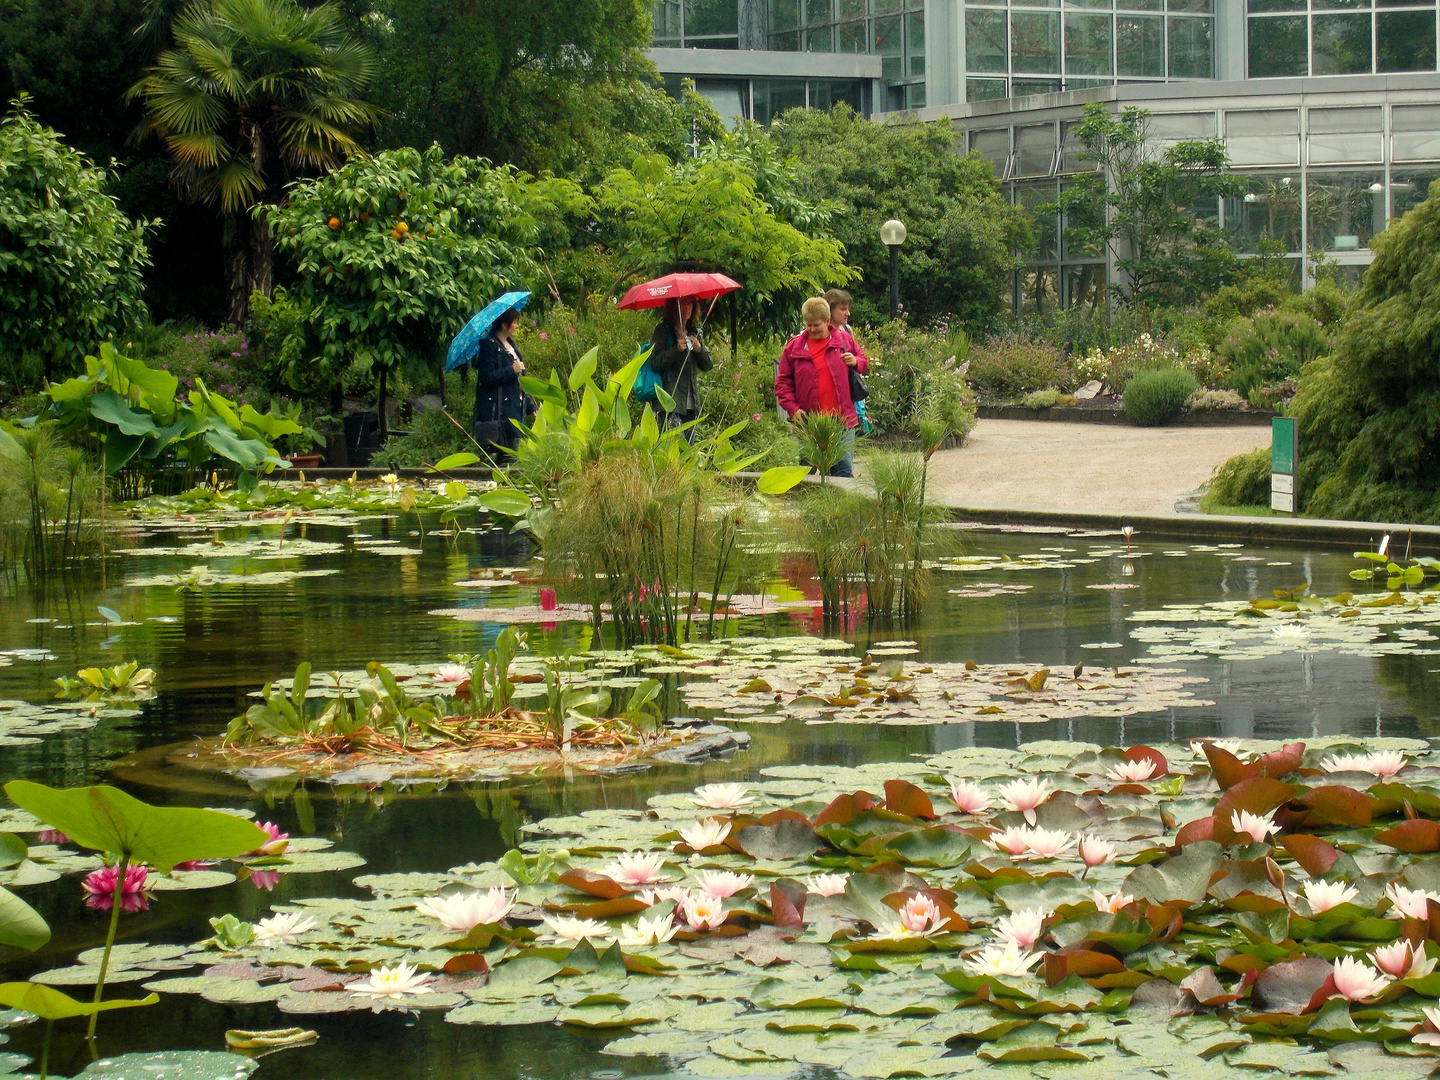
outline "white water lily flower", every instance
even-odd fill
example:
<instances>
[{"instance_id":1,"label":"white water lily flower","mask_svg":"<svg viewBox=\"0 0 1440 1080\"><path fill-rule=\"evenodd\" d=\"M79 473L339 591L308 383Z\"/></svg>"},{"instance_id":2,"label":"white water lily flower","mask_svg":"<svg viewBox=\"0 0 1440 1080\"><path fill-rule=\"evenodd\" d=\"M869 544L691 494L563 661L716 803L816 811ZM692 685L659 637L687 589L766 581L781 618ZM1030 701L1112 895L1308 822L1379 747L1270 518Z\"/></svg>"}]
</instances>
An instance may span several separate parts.
<instances>
[{"instance_id":1,"label":"white water lily flower","mask_svg":"<svg viewBox=\"0 0 1440 1080\"><path fill-rule=\"evenodd\" d=\"M467 932L476 926L497 923L508 915L514 905L514 896L507 896L503 887L496 886L485 892L438 896L425 900L415 906L418 913L438 920L445 929L454 932Z\"/></svg>"},{"instance_id":2,"label":"white water lily flower","mask_svg":"<svg viewBox=\"0 0 1440 1080\"><path fill-rule=\"evenodd\" d=\"M1153 759L1146 758L1136 761L1126 761L1106 771L1106 778L1115 783L1141 783L1151 778L1155 773L1156 765Z\"/></svg>"},{"instance_id":3,"label":"white water lily flower","mask_svg":"<svg viewBox=\"0 0 1440 1080\"><path fill-rule=\"evenodd\" d=\"M379 479L387 487L392 494L398 492L400 484L398 475L394 473L389 473L382 475Z\"/></svg>"},{"instance_id":4,"label":"white water lily flower","mask_svg":"<svg viewBox=\"0 0 1440 1080\"><path fill-rule=\"evenodd\" d=\"M1196 757L1205 759L1204 745L1208 744L1233 755L1239 754L1245 740L1235 739L1214 738L1210 739L1193 741L1190 745L1193 753Z\"/></svg>"},{"instance_id":5,"label":"white water lily flower","mask_svg":"<svg viewBox=\"0 0 1440 1080\"><path fill-rule=\"evenodd\" d=\"M724 843L731 830L731 823L717 818L706 818L693 826L679 830L682 839L686 845L698 852L710 847L718 846Z\"/></svg>"},{"instance_id":6,"label":"white water lily flower","mask_svg":"<svg viewBox=\"0 0 1440 1080\"><path fill-rule=\"evenodd\" d=\"M1383 992L1392 980L1362 961L1351 957L1342 957L1333 964L1333 974L1336 990L1334 995L1353 1002L1374 998Z\"/></svg>"},{"instance_id":7,"label":"white water lily flower","mask_svg":"<svg viewBox=\"0 0 1440 1080\"><path fill-rule=\"evenodd\" d=\"M816 874L806 880L807 892L826 897L844 894L849 875L835 874Z\"/></svg>"},{"instance_id":8,"label":"white water lily flower","mask_svg":"<svg viewBox=\"0 0 1440 1080\"><path fill-rule=\"evenodd\" d=\"M1262 817L1243 810L1232 811L1231 829L1235 832L1249 835L1253 842L1264 842L1271 833L1278 832L1279 827L1272 819L1273 812Z\"/></svg>"},{"instance_id":9,"label":"white water lily flower","mask_svg":"<svg viewBox=\"0 0 1440 1080\"><path fill-rule=\"evenodd\" d=\"M1395 881L1386 887L1385 894L1403 917L1424 920L1429 918L1427 900L1433 900L1440 902L1440 893L1417 889L1412 890Z\"/></svg>"},{"instance_id":10,"label":"white water lily flower","mask_svg":"<svg viewBox=\"0 0 1440 1080\"><path fill-rule=\"evenodd\" d=\"M1428 975L1435 969L1436 960L1426 956L1423 950L1417 952L1409 941L1401 939L1384 946L1376 948L1371 954L1372 963L1382 972L1396 979L1418 978Z\"/></svg>"},{"instance_id":11,"label":"white water lily flower","mask_svg":"<svg viewBox=\"0 0 1440 1080\"><path fill-rule=\"evenodd\" d=\"M1326 773L1347 772L1369 772L1369 754L1346 754L1327 756L1321 760L1320 766Z\"/></svg>"},{"instance_id":12,"label":"white water lily flower","mask_svg":"<svg viewBox=\"0 0 1440 1080\"><path fill-rule=\"evenodd\" d=\"M695 932L714 930L724 923L726 916L722 899L703 893L691 893L682 904L683 913L690 929Z\"/></svg>"},{"instance_id":13,"label":"white water lily flower","mask_svg":"<svg viewBox=\"0 0 1440 1080\"><path fill-rule=\"evenodd\" d=\"M293 944L296 938L316 928L316 921L311 917L297 912L282 912L270 917L261 919L255 924L254 937L256 944L267 948L282 944Z\"/></svg>"},{"instance_id":14,"label":"white water lily flower","mask_svg":"<svg viewBox=\"0 0 1440 1080\"><path fill-rule=\"evenodd\" d=\"M1404 754L1399 751L1382 751L1373 753L1337 755L1329 756L1321 760L1320 767L1328 773L1341 772L1362 772L1385 778L1393 777L1406 766L1407 762Z\"/></svg>"},{"instance_id":15,"label":"white water lily flower","mask_svg":"<svg viewBox=\"0 0 1440 1080\"><path fill-rule=\"evenodd\" d=\"M1051 793L1050 784L1036 778L1014 780L1001 786L999 792L1007 809L1023 813L1028 824L1036 825L1035 809L1044 803Z\"/></svg>"},{"instance_id":16,"label":"white water lily flower","mask_svg":"<svg viewBox=\"0 0 1440 1080\"><path fill-rule=\"evenodd\" d=\"M648 906L652 906L658 903L670 901L680 905L689 895L689 890L683 886L676 885L654 889L648 888L637 890L633 895Z\"/></svg>"},{"instance_id":17,"label":"white water lily flower","mask_svg":"<svg viewBox=\"0 0 1440 1080\"><path fill-rule=\"evenodd\" d=\"M700 871L695 876L702 892L720 899L728 898L753 884L753 875L729 871Z\"/></svg>"},{"instance_id":18,"label":"white water lily flower","mask_svg":"<svg viewBox=\"0 0 1440 1080\"><path fill-rule=\"evenodd\" d=\"M746 785L738 783L717 783L697 787L691 799L697 806L707 809L736 809L744 807L754 802L754 798L748 796L748 789Z\"/></svg>"},{"instance_id":19,"label":"white water lily flower","mask_svg":"<svg viewBox=\"0 0 1440 1080\"><path fill-rule=\"evenodd\" d=\"M1107 864L1115 859L1117 854L1116 844L1090 835L1081 836L1078 848L1079 855L1087 868L1092 868Z\"/></svg>"},{"instance_id":20,"label":"white water lily flower","mask_svg":"<svg viewBox=\"0 0 1440 1080\"><path fill-rule=\"evenodd\" d=\"M968 781L951 779L950 784L950 792L951 798L961 812L969 814L981 814L989 809L989 798L978 784Z\"/></svg>"},{"instance_id":21,"label":"white water lily flower","mask_svg":"<svg viewBox=\"0 0 1440 1080\"><path fill-rule=\"evenodd\" d=\"M419 973L415 967L402 961L394 967L382 966L371 972L366 982L350 987L351 992L357 995L367 996L377 1001L389 998L397 998L407 995L420 995L432 993L434 989L426 984L432 979L432 975Z\"/></svg>"},{"instance_id":22,"label":"white water lily flower","mask_svg":"<svg viewBox=\"0 0 1440 1080\"><path fill-rule=\"evenodd\" d=\"M1037 908L1020 909L998 920L992 929L992 933L1006 946L1012 946L1019 951L1026 951L1034 948L1044 934L1044 921L1049 913Z\"/></svg>"},{"instance_id":23,"label":"white water lily flower","mask_svg":"<svg viewBox=\"0 0 1440 1080\"><path fill-rule=\"evenodd\" d=\"M460 664L447 664L435 669L434 678L441 682L452 683L463 683L471 677L471 671Z\"/></svg>"},{"instance_id":24,"label":"white water lily flower","mask_svg":"<svg viewBox=\"0 0 1440 1080\"><path fill-rule=\"evenodd\" d=\"M624 885L650 885L669 881L669 876L662 873L665 863L664 853L639 851L633 851L619 854L613 862L603 865L599 872Z\"/></svg>"},{"instance_id":25,"label":"white water lily flower","mask_svg":"<svg viewBox=\"0 0 1440 1080\"><path fill-rule=\"evenodd\" d=\"M1037 859L1058 858L1076 842L1074 834L1059 830L1049 830L1041 828L1027 829L1027 857Z\"/></svg>"},{"instance_id":26,"label":"white water lily flower","mask_svg":"<svg viewBox=\"0 0 1440 1080\"><path fill-rule=\"evenodd\" d=\"M1412 1041L1417 1044L1435 1047L1440 1047L1440 1007L1434 1007L1422 1006L1421 1011L1429 1025L1435 1031L1423 1030L1412 1035Z\"/></svg>"},{"instance_id":27,"label":"white water lily flower","mask_svg":"<svg viewBox=\"0 0 1440 1080\"><path fill-rule=\"evenodd\" d=\"M1280 624L1272 629L1272 634L1277 640L1303 642L1309 639L1310 631L1306 626L1291 622Z\"/></svg>"},{"instance_id":28,"label":"white water lily flower","mask_svg":"<svg viewBox=\"0 0 1440 1080\"><path fill-rule=\"evenodd\" d=\"M1353 901L1358 895L1358 889L1344 882L1331 882L1312 880L1303 885L1302 892L1314 915L1318 915L1339 905Z\"/></svg>"},{"instance_id":29,"label":"white water lily flower","mask_svg":"<svg viewBox=\"0 0 1440 1080\"><path fill-rule=\"evenodd\" d=\"M1406 767L1407 763L1405 755L1400 751L1377 751L1369 754L1369 771L1375 775L1384 778L1392 777Z\"/></svg>"},{"instance_id":30,"label":"white water lily flower","mask_svg":"<svg viewBox=\"0 0 1440 1080\"><path fill-rule=\"evenodd\" d=\"M1002 851L1012 856L1018 856L1022 854L1028 849L1031 830L1020 826L1012 826L1001 832L996 832L986 838L985 843L998 851Z\"/></svg>"},{"instance_id":31,"label":"white water lily flower","mask_svg":"<svg viewBox=\"0 0 1440 1080\"><path fill-rule=\"evenodd\" d=\"M555 943L565 944L588 940L593 942L608 941L612 935L607 924L591 919L559 916L553 917L545 916L541 919L549 931L548 938Z\"/></svg>"},{"instance_id":32,"label":"white water lily flower","mask_svg":"<svg viewBox=\"0 0 1440 1080\"><path fill-rule=\"evenodd\" d=\"M1117 913L1134 901L1133 897L1118 889L1112 896L1107 896L1102 892L1096 889L1093 893L1093 900L1098 910L1102 912Z\"/></svg>"},{"instance_id":33,"label":"white water lily flower","mask_svg":"<svg viewBox=\"0 0 1440 1080\"><path fill-rule=\"evenodd\" d=\"M621 927L618 942L624 948L630 948L661 944L670 941L678 929L672 917L668 914L647 918L641 915L634 924L628 924Z\"/></svg>"},{"instance_id":34,"label":"white water lily flower","mask_svg":"<svg viewBox=\"0 0 1440 1080\"><path fill-rule=\"evenodd\" d=\"M964 962L974 975L984 976L1018 977L1030 974L1029 969L1042 959L1045 953L1023 951L1012 945L1008 944L1002 947L985 947Z\"/></svg>"}]
</instances>

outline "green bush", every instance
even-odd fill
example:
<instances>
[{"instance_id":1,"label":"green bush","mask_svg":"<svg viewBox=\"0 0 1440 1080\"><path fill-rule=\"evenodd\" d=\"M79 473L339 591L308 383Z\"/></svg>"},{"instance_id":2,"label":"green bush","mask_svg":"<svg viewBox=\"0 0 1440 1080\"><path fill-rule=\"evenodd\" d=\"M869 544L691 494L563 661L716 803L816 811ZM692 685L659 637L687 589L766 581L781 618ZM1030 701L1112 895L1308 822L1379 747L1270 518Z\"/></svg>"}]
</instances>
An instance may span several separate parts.
<instances>
[{"instance_id":1,"label":"green bush","mask_svg":"<svg viewBox=\"0 0 1440 1080\"><path fill-rule=\"evenodd\" d=\"M971 348L969 380L983 399L1002 401L1018 399L1036 390L1053 389L1070 389L1073 380L1060 349L1048 341L1009 334L1002 336L990 336L984 343Z\"/></svg>"},{"instance_id":2,"label":"green bush","mask_svg":"<svg viewBox=\"0 0 1440 1080\"><path fill-rule=\"evenodd\" d=\"M919 409L926 404L943 418L951 435L962 438L975 426L975 399L959 370L971 347L967 334L942 324L931 330L915 330L898 320L864 332L865 344L872 363L866 379L869 395L865 401L866 412L878 433L912 433Z\"/></svg>"},{"instance_id":3,"label":"green bush","mask_svg":"<svg viewBox=\"0 0 1440 1080\"><path fill-rule=\"evenodd\" d=\"M453 453L475 450L473 442L438 409L417 414L406 435L390 438L370 459L371 466L383 468L419 468L436 462ZM470 414L468 410L455 418L462 424L468 424Z\"/></svg>"},{"instance_id":4,"label":"green bush","mask_svg":"<svg viewBox=\"0 0 1440 1080\"><path fill-rule=\"evenodd\" d=\"M1310 315L1300 311L1266 308L1249 317L1239 317L1231 324L1228 334L1221 342L1216 354L1231 368L1230 387L1247 397L1259 386L1278 383L1298 376L1306 363L1329 352L1334 342L1324 325Z\"/></svg>"},{"instance_id":5,"label":"green bush","mask_svg":"<svg viewBox=\"0 0 1440 1080\"><path fill-rule=\"evenodd\" d=\"M261 383L250 357L250 346L245 334L227 330L213 330L203 327L178 327L164 326L137 336L133 344L138 359L150 366L167 371L178 380L180 397L185 397L202 379L207 388L234 400L239 404L250 404L263 411L271 401L271 395Z\"/></svg>"},{"instance_id":6,"label":"green bush","mask_svg":"<svg viewBox=\"0 0 1440 1080\"><path fill-rule=\"evenodd\" d=\"M1270 493L1271 450L1265 446L1251 452L1232 457L1217 467L1200 502L1201 509L1207 512L1217 506L1268 506Z\"/></svg>"},{"instance_id":7,"label":"green bush","mask_svg":"<svg viewBox=\"0 0 1440 1080\"><path fill-rule=\"evenodd\" d=\"M1167 368L1139 372L1131 378L1126 386L1123 399L1123 408L1128 418L1140 426L1156 426L1164 423L1180 413L1187 399L1199 389L1199 384L1190 372L1180 368Z\"/></svg>"},{"instance_id":8,"label":"green bush","mask_svg":"<svg viewBox=\"0 0 1440 1080\"><path fill-rule=\"evenodd\" d=\"M1049 389L1032 392L1024 398L1023 405L1027 408L1034 410L1048 409L1054 407L1059 403L1061 396L1058 390Z\"/></svg>"},{"instance_id":9,"label":"green bush","mask_svg":"<svg viewBox=\"0 0 1440 1080\"><path fill-rule=\"evenodd\" d=\"M589 349L598 345L602 364L609 370L621 366L632 357L641 344L648 341L661 317L659 309L636 312L619 310L613 303L597 302L592 311L580 313L557 303L542 311L523 312L516 336L529 375L545 380L557 369L563 378ZM728 346L722 344L721 319L716 318L704 329L703 336L713 355L728 354Z\"/></svg>"}]
</instances>

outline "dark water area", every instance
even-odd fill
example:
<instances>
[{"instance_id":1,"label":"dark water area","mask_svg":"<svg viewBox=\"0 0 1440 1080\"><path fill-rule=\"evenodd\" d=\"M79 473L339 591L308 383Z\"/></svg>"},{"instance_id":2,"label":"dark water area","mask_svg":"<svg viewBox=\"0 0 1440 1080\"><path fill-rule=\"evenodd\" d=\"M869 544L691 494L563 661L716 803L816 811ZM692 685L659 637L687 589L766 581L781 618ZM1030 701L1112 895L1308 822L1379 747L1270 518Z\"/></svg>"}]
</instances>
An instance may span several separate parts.
<instances>
[{"instance_id":1,"label":"dark water area","mask_svg":"<svg viewBox=\"0 0 1440 1080\"><path fill-rule=\"evenodd\" d=\"M1208 681L1192 689L1214 705L1126 717L1092 717L1020 725L1000 722L908 727L803 724L749 725L752 744L732 760L613 776L535 776L422 790L335 791L310 783L298 802L221 775L189 773L164 764L165 749L220 733L261 685L308 659L316 672L362 668L369 660L435 665L489 647L501 625L429 613L433 610L535 603L535 587L456 588L480 568L513 565L529 557L523 542L491 533L420 537L396 519L359 519L354 526L291 526L284 536L344 545L342 551L287 559L206 559L203 554L124 556L74 579L0 592L0 650L43 650L55 658L38 661L18 655L0 669L0 699L53 700L55 676L133 659L155 670L158 695L135 712L24 745L0 746L0 782L22 777L61 787L114 782L147 801L247 809L296 836L318 835L368 861L355 872L283 875L272 893L243 882L200 892L160 892L148 911L122 917L120 941L188 943L209 936L208 919L230 913L249 922L300 896L367 897L350 879L368 873L433 871L501 856L526 822L595 807L640 807L649 797L711 782L756 780L765 766L899 760L968 745L1009 747L1046 738L1113 744L1222 737L1417 736L1440 734L1440 658L1428 655L1356 656L1316 648L1253 660L1190 660L1177 665ZM965 556L1045 557L1074 565L1029 569L937 570L924 622L914 626L822 625L816 608L739 620L742 634L845 636L861 651L879 642L914 641L919 660L1106 668L1145 656L1127 615L1168 605L1259 598L1306 583L1319 596L1351 590L1354 561L1343 553L1280 547L1215 548L1135 537L1132 556L1092 553L1125 546L1116 536L967 532L960 543ZM259 1079L470 1077L616 1080L669 1072L661 1061L603 1056L598 1051L611 1036L556 1027L498 1028L446 1024L439 1014L391 1012L288 1018L270 1004L222 1006L188 995L166 995L156 1008L101 1018L99 1048L104 1055L151 1049L223 1049L225 1030L278 1028L297 1022L320 1033L317 1044L264 1057ZM77 953L102 943L107 918L84 907L73 875L19 891L50 922L55 938L36 955L0 952L0 981L72 963ZM184 573L202 562L213 571L336 570L272 584L217 584L182 592L171 585L128 585L141 576ZM80 1022L57 1024L51 1073L72 1075L90 1061ZM595 646L589 627L529 628L532 649L548 655ZM40 1026L12 1028L6 1050L38 1057ZM222 530L227 541L263 538L279 547L280 525ZM979 582L1031 587L978 598L951 593ZM188 544L211 534L200 529L191 537L162 532L143 541L146 546ZM774 586L787 599L819 595L804 580ZM98 611L110 607L132 625L113 626ZM409 552L382 555L374 539ZM111 992L138 995L138 983Z\"/></svg>"}]
</instances>

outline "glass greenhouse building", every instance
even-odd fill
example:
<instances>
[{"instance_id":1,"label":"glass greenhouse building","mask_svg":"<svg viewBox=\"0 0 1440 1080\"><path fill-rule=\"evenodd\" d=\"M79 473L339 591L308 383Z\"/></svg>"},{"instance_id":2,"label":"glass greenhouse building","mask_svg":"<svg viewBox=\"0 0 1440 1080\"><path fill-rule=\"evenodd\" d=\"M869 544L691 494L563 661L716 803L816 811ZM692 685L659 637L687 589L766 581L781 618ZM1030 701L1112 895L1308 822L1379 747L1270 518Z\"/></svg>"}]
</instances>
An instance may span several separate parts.
<instances>
[{"instance_id":1,"label":"glass greenhouse building","mask_svg":"<svg viewBox=\"0 0 1440 1080\"><path fill-rule=\"evenodd\" d=\"M1424 197L1430 181L1440 177L1440 85L1436 3L1411 0L660 0L655 7L655 61L670 81L691 77L723 114L766 121L797 104L825 108L843 99L871 117L911 111L923 119L952 118L959 147L990 159L1013 201L1032 207L1053 203L1070 176L1090 167L1071 132L1088 102L1149 110L1149 136L1158 148L1183 138L1220 137L1249 192L1196 210L1231 232L1242 253L1284 245L1298 281L1309 282L1311 251L1356 276L1371 259L1369 238ZM1063 221L1041 220L1037 243L1015 285L1015 303L1026 309L1103 303L1114 268L1068 251Z\"/></svg>"}]
</instances>

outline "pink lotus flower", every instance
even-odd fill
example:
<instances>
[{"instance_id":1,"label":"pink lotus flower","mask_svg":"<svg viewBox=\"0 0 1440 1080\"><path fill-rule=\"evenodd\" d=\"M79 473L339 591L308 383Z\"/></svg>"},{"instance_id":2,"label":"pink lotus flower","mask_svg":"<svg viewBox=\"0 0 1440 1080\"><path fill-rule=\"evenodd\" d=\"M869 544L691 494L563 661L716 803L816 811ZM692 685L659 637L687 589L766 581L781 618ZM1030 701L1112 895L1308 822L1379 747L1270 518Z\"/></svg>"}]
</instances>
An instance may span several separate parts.
<instances>
[{"instance_id":1,"label":"pink lotus flower","mask_svg":"<svg viewBox=\"0 0 1440 1080\"><path fill-rule=\"evenodd\" d=\"M1135 898L1118 889L1113 895L1108 897L1097 889L1093 894L1093 899L1098 911L1116 914L1133 902Z\"/></svg>"},{"instance_id":2,"label":"pink lotus flower","mask_svg":"<svg viewBox=\"0 0 1440 1080\"><path fill-rule=\"evenodd\" d=\"M957 807L962 813L979 814L989 810L989 800L984 791L979 785L969 781L950 780L950 794Z\"/></svg>"},{"instance_id":3,"label":"pink lotus flower","mask_svg":"<svg viewBox=\"0 0 1440 1080\"><path fill-rule=\"evenodd\" d=\"M688 895L681 907L690 930L697 932L714 930L724 923L726 916L722 899L702 893Z\"/></svg>"},{"instance_id":4,"label":"pink lotus flower","mask_svg":"<svg viewBox=\"0 0 1440 1080\"><path fill-rule=\"evenodd\" d=\"M1231 829L1238 834L1247 834L1252 842L1263 843L1270 834L1279 830L1279 826L1272 821L1273 812L1262 817L1243 810L1232 811Z\"/></svg>"},{"instance_id":5,"label":"pink lotus flower","mask_svg":"<svg viewBox=\"0 0 1440 1080\"><path fill-rule=\"evenodd\" d=\"M1417 952L1409 942L1402 939L1385 946L1377 948L1371 953L1371 960L1380 971L1396 979L1419 978L1431 973L1436 965L1436 959L1427 957L1423 951Z\"/></svg>"},{"instance_id":6,"label":"pink lotus flower","mask_svg":"<svg viewBox=\"0 0 1440 1080\"><path fill-rule=\"evenodd\" d=\"M37 838L41 844L52 844L57 845L71 842L69 837L64 833L58 830L46 828L40 831Z\"/></svg>"},{"instance_id":7,"label":"pink lotus flower","mask_svg":"<svg viewBox=\"0 0 1440 1080\"><path fill-rule=\"evenodd\" d=\"M447 664L435 669L434 678L439 682L460 684L470 678L471 673L469 669L460 664Z\"/></svg>"},{"instance_id":8,"label":"pink lotus flower","mask_svg":"<svg viewBox=\"0 0 1440 1080\"><path fill-rule=\"evenodd\" d=\"M1417 889L1412 890L1395 881L1386 887L1385 894L1403 917L1424 920L1429 918L1427 900L1433 900L1440 902L1440 893Z\"/></svg>"},{"instance_id":9,"label":"pink lotus flower","mask_svg":"<svg viewBox=\"0 0 1440 1080\"><path fill-rule=\"evenodd\" d=\"M1117 852L1116 844L1091 836L1087 835L1080 838L1078 852L1087 869L1107 864L1115 859Z\"/></svg>"},{"instance_id":10,"label":"pink lotus flower","mask_svg":"<svg viewBox=\"0 0 1440 1080\"><path fill-rule=\"evenodd\" d=\"M280 855L288 848L288 833L282 832L277 825L269 822L262 822L257 825L270 836L270 840L248 854L253 855Z\"/></svg>"},{"instance_id":11,"label":"pink lotus flower","mask_svg":"<svg viewBox=\"0 0 1440 1080\"><path fill-rule=\"evenodd\" d=\"M1146 758L1136 761L1125 761L1107 771L1106 777L1115 783L1139 783L1149 779L1155 774L1156 764L1152 759Z\"/></svg>"},{"instance_id":12,"label":"pink lotus flower","mask_svg":"<svg viewBox=\"0 0 1440 1080\"><path fill-rule=\"evenodd\" d=\"M1340 997L1352 1002L1375 998L1384 991L1391 981L1389 977L1378 972L1368 964L1351 957L1342 957L1334 963L1332 973L1336 989L1332 997Z\"/></svg>"},{"instance_id":13,"label":"pink lotus flower","mask_svg":"<svg viewBox=\"0 0 1440 1080\"><path fill-rule=\"evenodd\" d=\"M540 587L539 592L540 606L542 611L552 611L557 610L557 604L556 589L549 587Z\"/></svg>"},{"instance_id":14,"label":"pink lotus flower","mask_svg":"<svg viewBox=\"0 0 1440 1080\"><path fill-rule=\"evenodd\" d=\"M926 934L939 929L944 917L937 903L931 898L922 894L910 896L899 910L899 918L902 926L911 933Z\"/></svg>"},{"instance_id":15,"label":"pink lotus flower","mask_svg":"<svg viewBox=\"0 0 1440 1080\"><path fill-rule=\"evenodd\" d=\"M1027 951L1035 947L1044 933L1044 922L1048 914L1040 909L1022 909L1004 917L997 922L992 929L995 936L1006 946L1011 946L1020 951Z\"/></svg>"},{"instance_id":16,"label":"pink lotus flower","mask_svg":"<svg viewBox=\"0 0 1440 1080\"><path fill-rule=\"evenodd\" d=\"M118 865L104 867L89 874L82 882L86 905L94 910L111 911L114 904L114 896L119 873ZM128 913L149 909L149 898L145 892L150 869L143 864L127 865L121 891L121 909Z\"/></svg>"},{"instance_id":17,"label":"pink lotus flower","mask_svg":"<svg viewBox=\"0 0 1440 1080\"><path fill-rule=\"evenodd\" d=\"M1310 907L1312 914L1318 915L1339 905L1353 901L1358 895L1358 889L1343 882L1310 881L1305 884L1302 890L1305 898Z\"/></svg>"}]
</instances>

